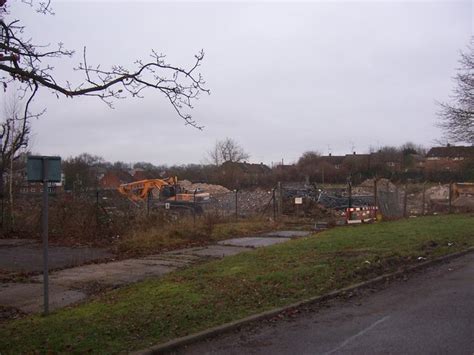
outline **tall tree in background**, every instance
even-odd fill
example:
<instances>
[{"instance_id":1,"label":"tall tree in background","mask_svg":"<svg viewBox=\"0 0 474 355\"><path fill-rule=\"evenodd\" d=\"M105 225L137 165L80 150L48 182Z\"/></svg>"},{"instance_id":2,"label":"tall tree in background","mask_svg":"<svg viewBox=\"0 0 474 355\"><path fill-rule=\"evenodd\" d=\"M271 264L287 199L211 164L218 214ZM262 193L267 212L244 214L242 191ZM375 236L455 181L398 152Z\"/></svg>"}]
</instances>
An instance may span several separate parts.
<instances>
[{"instance_id":1,"label":"tall tree in background","mask_svg":"<svg viewBox=\"0 0 474 355\"><path fill-rule=\"evenodd\" d=\"M0 195L2 206L2 224L4 225L3 207L5 196L5 184L4 177L8 176L8 197L9 203L8 216L9 226L12 227L13 223L13 197L14 161L18 159L22 152L26 151L29 142L30 128L30 119L39 117L42 113L33 115L28 112L23 110L21 99L15 94L10 97L10 99L4 101L4 105L3 116L0 122Z\"/></svg>"},{"instance_id":2,"label":"tall tree in background","mask_svg":"<svg viewBox=\"0 0 474 355\"><path fill-rule=\"evenodd\" d=\"M441 121L440 126L443 128L446 138L454 142L465 142L470 144L474 144L474 37L467 51L461 53L461 57L459 61L460 66L455 77L456 85L452 97L452 103L441 103L441 110L439 114Z\"/></svg>"},{"instance_id":3,"label":"tall tree in background","mask_svg":"<svg viewBox=\"0 0 474 355\"><path fill-rule=\"evenodd\" d=\"M100 65L93 65L88 62L85 46L82 55L82 61L74 70L83 74L83 80L74 84L66 78L58 78L55 74L53 62L74 56L74 51L66 49L62 43L54 47L37 44L24 35L25 27L18 18L12 18L11 9L9 4L13 0L0 0L0 83L5 89L13 82L17 82L24 96L29 98L24 112L28 112L28 106L40 88L50 89L57 96L63 95L67 97L84 96L96 96L111 107L114 100L128 97L141 97L147 89L155 90L164 96L187 125L202 128L192 119L190 114L184 111L192 108L192 103L201 92L210 93L204 86L205 82L200 74L196 72L204 57L203 51L199 52L195 57L192 65L188 69L168 64L165 60L165 55L152 51L150 61L136 60L133 68L129 69L119 65L112 65L109 70ZM26 6L36 7L36 11L42 14L53 14L51 9L50 0L41 1L29 0L20 1ZM41 41L48 43L47 38Z\"/></svg>"},{"instance_id":4,"label":"tall tree in background","mask_svg":"<svg viewBox=\"0 0 474 355\"><path fill-rule=\"evenodd\" d=\"M63 168L66 180L65 185L65 190L84 191L92 189L97 189L98 185L98 168L105 165L105 161L102 157L85 153L83 153L77 156L65 159L63 163Z\"/></svg>"},{"instance_id":5,"label":"tall tree in background","mask_svg":"<svg viewBox=\"0 0 474 355\"><path fill-rule=\"evenodd\" d=\"M241 162L246 160L251 156L245 152L238 142L231 138L226 138L223 140L217 141L212 150L208 152L209 158L212 164L218 166L226 162L234 162L232 163Z\"/></svg>"}]
</instances>

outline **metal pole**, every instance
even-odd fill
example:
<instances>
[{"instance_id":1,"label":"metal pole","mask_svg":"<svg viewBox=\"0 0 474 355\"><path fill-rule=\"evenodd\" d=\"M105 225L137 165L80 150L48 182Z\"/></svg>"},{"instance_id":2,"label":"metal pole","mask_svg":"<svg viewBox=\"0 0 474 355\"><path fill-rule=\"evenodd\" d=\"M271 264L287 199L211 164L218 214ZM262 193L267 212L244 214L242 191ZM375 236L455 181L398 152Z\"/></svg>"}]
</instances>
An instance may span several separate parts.
<instances>
[{"instance_id":1,"label":"metal pole","mask_svg":"<svg viewBox=\"0 0 474 355\"><path fill-rule=\"evenodd\" d=\"M194 190L193 199L193 228L195 228L196 220L196 195L197 189Z\"/></svg>"},{"instance_id":2,"label":"metal pole","mask_svg":"<svg viewBox=\"0 0 474 355\"><path fill-rule=\"evenodd\" d=\"M235 216L237 222L238 220L238 191L236 188L235 193Z\"/></svg>"},{"instance_id":3,"label":"metal pole","mask_svg":"<svg viewBox=\"0 0 474 355\"><path fill-rule=\"evenodd\" d=\"M348 201L348 207L351 208L352 208L352 187L351 176L348 180L348 192L349 196Z\"/></svg>"},{"instance_id":4,"label":"metal pole","mask_svg":"<svg viewBox=\"0 0 474 355\"><path fill-rule=\"evenodd\" d=\"M281 216L283 213L283 209L282 192L282 186L281 182L278 182L277 186L278 198L278 202L277 206L279 215Z\"/></svg>"},{"instance_id":5,"label":"metal pole","mask_svg":"<svg viewBox=\"0 0 474 355\"><path fill-rule=\"evenodd\" d=\"M149 215L150 211L150 197L151 191L148 191L147 196L146 206L147 208L147 216Z\"/></svg>"},{"instance_id":6,"label":"metal pole","mask_svg":"<svg viewBox=\"0 0 474 355\"><path fill-rule=\"evenodd\" d=\"M378 208L378 204L377 187L377 177L375 177L374 180L374 204L376 208Z\"/></svg>"},{"instance_id":7,"label":"metal pole","mask_svg":"<svg viewBox=\"0 0 474 355\"><path fill-rule=\"evenodd\" d=\"M273 218L275 222L276 220L276 202L275 187L272 192L273 208Z\"/></svg>"},{"instance_id":8,"label":"metal pole","mask_svg":"<svg viewBox=\"0 0 474 355\"><path fill-rule=\"evenodd\" d=\"M426 196L425 198L426 192L426 182L423 183L423 187L422 204L422 215L425 215L425 202L426 204L425 200Z\"/></svg>"},{"instance_id":9,"label":"metal pole","mask_svg":"<svg viewBox=\"0 0 474 355\"><path fill-rule=\"evenodd\" d=\"M49 291L48 268L48 178L48 160L44 157L42 161L43 173L43 194L42 225L43 252L43 280L44 302L44 315L48 315L49 311Z\"/></svg>"},{"instance_id":10,"label":"metal pole","mask_svg":"<svg viewBox=\"0 0 474 355\"><path fill-rule=\"evenodd\" d=\"M97 188L96 193L96 231L99 225L99 191Z\"/></svg>"},{"instance_id":11,"label":"metal pole","mask_svg":"<svg viewBox=\"0 0 474 355\"><path fill-rule=\"evenodd\" d=\"M450 182L449 185L449 213L452 213L452 182Z\"/></svg>"},{"instance_id":12,"label":"metal pole","mask_svg":"<svg viewBox=\"0 0 474 355\"><path fill-rule=\"evenodd\" d=\"M408 188L407 190L408 185L409 184L405 183L404 190L403 211L403 215L405 219L406 218L408 217L407 212L407 202Z\"/></svg>"}]
</instances>

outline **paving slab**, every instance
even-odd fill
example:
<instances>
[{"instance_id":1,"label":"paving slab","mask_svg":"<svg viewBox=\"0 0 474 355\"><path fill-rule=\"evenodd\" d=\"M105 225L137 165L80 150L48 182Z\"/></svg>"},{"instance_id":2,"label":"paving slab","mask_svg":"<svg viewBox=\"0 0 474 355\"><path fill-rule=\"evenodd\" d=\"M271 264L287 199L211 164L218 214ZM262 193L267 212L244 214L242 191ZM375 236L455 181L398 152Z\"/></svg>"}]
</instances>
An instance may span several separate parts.
<instances>
[{"instance_id":1,"label":"paving slab","mask_svg":"<svg viewBox=\"0 0 474 355\"><path fill-rule=\"evenodd\" d=\"M245 237L243 238L235 238L222 241L218 242L219 245L244 247L251 248L265 247L268 246L285 242L291 240L291 238L277 237Z\"/></svg>"},{"instance_id":2,"label":"paving slab","mask_svg":"<svg viewBox=\"0 0 474 355\"><path fill-rule=\"evenodd\" d=\"M92 264L58 271L51 274L49 278L51 282L61 286L74 287L80 287L91 282L100 283L105 285L116 286L122 285L139 281L152 276L161 276L178 268L178 266L168 265L162 265L161 260L139 259L130 259L128 260L120 261L103 264ZM41 283L42 277L41 274L33 279Z\"/></svg>"},{"instance_id":3,"label":"paving slab","mask_svg":"<svg viewBox=\"0 0 474 355\"><path fill-rule=\"evenodd\" d=\"M288 230L285 230L281 231L275 231L267 233L262 234L261 236L268 237L289 238L293 238L304 237L309 235L313 232L307 231L300 231Z\"/></svg>"},{"instance_id":4,"label":"paving slab","mask_svg":"<svg viewBox=\"0 0 474 355\"><path fill-rule=\"evenodd\" d=\"M238 254L247 251L251 250L250 248L243 246L237 246L218 244L220 245L211 245L200 249L196 248L192 250L184 251L183 252L203 257L208 257L221 258Z\"/></svg>"},{"instance_id":5,"label":"paving slab","mask_svg":"<svg viewBox=\"0 0 474 355\"><path fill-rule=\"evenodd\" d=\"M15 283L0 284L0 305L9 307L13 307L27 313L35 313L43 311L43 285L39 283L29 283L27 284ZM49 309L52 310L58 309L82 300L86 298L86 294L80 291L68 289L59 285L51 284L49 286Z\"/></svg>"},{"instance_id":6,"label":"paving slab","mask_svg":"<svg viewBox=\"0 0 474 355\"><path fill-rule=\"evenodd\" d=\"M40 243L36 240L34 239L27 239L9 238L0 238L0 247L19 246L19 245L32 244L36 244Z\"/></svg>"},{"instance_id":7,"label":"paving slab","mask_svg":"<svg viewBox=\"0 0 474 355\"><path fill-rule=\"evenodd\" d=\"M8 241L3 240L3 244L0 244L0 269L15 272L33 272L42 271L43 267L42 248L41 244L37 243L29 243L25 242L21 244L12 240ZM113 254L105 249L100 248L80 247L67 247L49 246L49 268L52 269L71 267L89 262L113 257Z\"/></svg>"}]
</instances>

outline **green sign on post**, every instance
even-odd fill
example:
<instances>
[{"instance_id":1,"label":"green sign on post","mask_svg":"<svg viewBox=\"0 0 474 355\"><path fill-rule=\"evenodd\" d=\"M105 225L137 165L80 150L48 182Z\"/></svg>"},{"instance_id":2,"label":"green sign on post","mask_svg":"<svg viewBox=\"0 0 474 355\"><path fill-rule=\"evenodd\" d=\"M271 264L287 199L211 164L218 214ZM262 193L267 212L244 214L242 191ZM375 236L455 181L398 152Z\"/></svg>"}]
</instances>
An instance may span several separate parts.
<instances>
[{"instance_id":1,"label":"green sign on post","mask_svg":"<svg viewBox=\"0 0 474 355\"><path fill-rule=\"evenodd\" d=\"M27 180L30 182L43 182L43 195L42 218L43 255L43 278L44 300L44 313L46 316L49 312L49 296L48 265L48 194L49 196L48 185L49 182L61 182L61 157L52 156L27 156Z\"/></svg>"},{"instance_id":2,"label":"green sign on post","mask_svg":"<svg viewBox=\"0 0 474 355\"><path fill-rule=\"evenodd\" d=\"M61 182L61 158L56 156L28 156L27 163L27 178L29 182L43 182L44 178L43 174L44 164L46 165L47 174L46 179L47 182Z\"/></svg>"}]
</instances>

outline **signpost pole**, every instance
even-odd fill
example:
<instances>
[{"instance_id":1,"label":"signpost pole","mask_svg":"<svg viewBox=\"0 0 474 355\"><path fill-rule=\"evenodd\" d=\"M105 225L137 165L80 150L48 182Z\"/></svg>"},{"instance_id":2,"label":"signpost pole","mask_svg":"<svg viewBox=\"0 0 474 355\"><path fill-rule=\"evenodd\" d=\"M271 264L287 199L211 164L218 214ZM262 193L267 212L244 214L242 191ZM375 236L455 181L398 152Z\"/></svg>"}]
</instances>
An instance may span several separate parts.
<instances>
[{"instance_id":1,"label":"signpost pole","mask_svg":"<svg viewBox=\"0 0 474 355\"><path fill-rule=\"evenodd\" d=\"M27 176L28 182L41 182L43 186L42 205L42 216L41 220L42 230L43 256L43 283L44 315L49 314L49 291L48 268L48 207L49 191L48 182L61 182L61 159L57 156L31 156L33 155L27 157Z\"/></svg>"},{"instance_id":2,"label":"signpost pole","mask_svg":"<svg viewBox=\"0 0 474 355\"><path fill-rule=\"evenodd\" d=\"M42 216L42 228L43 250L43 277L44 299L44 315L48 315L49 311L49 291L48 268L48 161L45 156L42 161L43 175L43 196L42 203L43 201Z\"/></svg>"}]
</instances>

